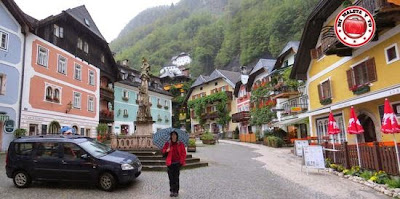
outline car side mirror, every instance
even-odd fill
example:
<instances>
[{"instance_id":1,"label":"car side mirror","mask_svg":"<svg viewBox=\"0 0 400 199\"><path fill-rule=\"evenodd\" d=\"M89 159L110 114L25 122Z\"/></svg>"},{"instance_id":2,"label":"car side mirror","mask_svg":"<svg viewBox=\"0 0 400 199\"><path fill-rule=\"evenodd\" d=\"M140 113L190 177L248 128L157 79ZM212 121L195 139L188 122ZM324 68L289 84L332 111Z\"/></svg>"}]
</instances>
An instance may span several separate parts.
<instances>
[{"instance_id":1,"label":"car side mirror","mask_svg":"<svg viewBox=\"0 0 400 199\"><path fill-rule=\"evenodd\" d=\"M83 154L85 155L81 155L81 159L87 160L89 158L88 154Z\"/></svg>"}]
</instances>

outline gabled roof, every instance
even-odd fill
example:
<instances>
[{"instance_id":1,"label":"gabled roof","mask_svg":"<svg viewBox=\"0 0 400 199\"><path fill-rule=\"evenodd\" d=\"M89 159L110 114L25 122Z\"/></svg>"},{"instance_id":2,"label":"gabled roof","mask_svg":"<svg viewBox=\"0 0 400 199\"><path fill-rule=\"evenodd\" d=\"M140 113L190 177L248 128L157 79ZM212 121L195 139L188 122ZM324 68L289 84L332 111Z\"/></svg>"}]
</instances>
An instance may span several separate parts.
<instances>
[{"instance_id":1,"label":"gabled roof","mask_svg":"<svg viewBox=\"0 0 400 199\"><path fill-rule=\"evenodd\" d=\"M301 80L307 80L307 74L308 68L310 64L311 59L310 52L311 49L315 48L322 28L323 24L332 13L342 4L343 0L321 0L313 10L309 16L304 27L298 50L292 70L290 76L290 78Z\"/></svg>"},{"instance_id":2,"label":"gabled roof","mask_svg":"<svg viewBox=\"0 0 400 199\"><path fill-rule=\"evenodd\" d=\"M254 81L256 77L260 74L264 72L271 73L275 65L276 61L275 59L260 59L259 61L250 73L247 85L246 86L247 91L250 91Z\"/></svg>"},{"instance_id":3,"label":"gabled roof","mask_svg":"<svg viewBox=\"0 0 400 199\"><path fill-rule=\"evenodd\" d=\"M18 6L15 2L14 0L1 0L8 10L13 16L21 26L26 26L31 30L33 30L32 24L30 22L27 18L25 14ZM24 31L23 27L22 30Z\"/></svg>"},{"instance_id":4,"label":"gabled roof","mask_svg":"<svg viewBox=\"0 0 400 199\"><path fill-rule=\"evenodd\" d=\"M274 69L277 69L281 67L286 56L290 54L292 52L297 53L299 44L301 42L297 41L289 41L284 48L277 58L277 60L275 64Z\"/></svg>"},{"instance_id":5,"label":"gabled roof","mask_svg":"<svg viewBox=\"0 0 400 199\"><path fill-rule=\"evenodd\" d=\"M82 5L71 9L67 9L65 12L67 13L85 26L92 32L98 36L103 40L106 41L106 40L102 35L96 25L94 21L85 6L86 5ZM89 24L88 26L85 22L85 19L88 20Z\"/></svg>"},{"instance_id":6,"label":"gabled roof","mask_svg":"<svg viewBox=\"0 0 400 199\"><path fill-rule=\"evenodd\" d=\"M191 88L193 88L203 84L207 82L210 77L208 76L206 76L200 75L195 81L192 85Z\"/></svg>"}]
</instances>

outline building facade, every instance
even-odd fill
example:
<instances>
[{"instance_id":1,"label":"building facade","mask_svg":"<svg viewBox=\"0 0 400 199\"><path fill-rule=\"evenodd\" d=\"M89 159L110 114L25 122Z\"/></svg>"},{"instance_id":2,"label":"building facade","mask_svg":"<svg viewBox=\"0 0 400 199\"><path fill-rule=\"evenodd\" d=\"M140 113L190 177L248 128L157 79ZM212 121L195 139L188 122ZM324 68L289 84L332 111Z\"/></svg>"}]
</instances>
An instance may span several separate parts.
<instances>
[{"instance_id":1,"label":"building facade","mask_svg":"<svg viewBox=\"0 0 400 199\"><path fill-rule=\"evenodd\" d=\"M0 82L0 151L4 151L8 149L9 144L14 138L13 132L18 127L20 114L21 82L23 67L24 34L29 30L29 25L25 18L21 16L21 12L16 4L12 1L0 1ZM11 128L3 128L5 124Z\"/></svg>"},{"instance_id":2,"label":"building facade","mask_svg":"<svg viewBox=\"0 0 400 199\"><path fill-rule=\"evenodd\" d=\"M237 112L232 115L232 122L237 123L238 123L239 133L240 135L253 133L252 128L250 124L250 104L251 92L247 92L246 85L241 82L243 81L238 81L235 86L234 95L236 97L237 111Z\"/></svg>"},{"instance_id":3,"label":"building facade","mask_svg":"<svg viewBox=\"0 0 400 199\"><path fill-rule=\"evenodd\" d=\"M236 83L240 78L240 73L222 70L214 70L210 76L199 76L193 84L192 83L191 89L188 94L186 100L189 103L194 100L205 97L215 95L221 92L225 92L227 96L227 101L226 108L229 115L232 116L232 114L237 112L236 98L233 95L234 88ZM207 104L204 111L198 117L192 107L190 110L191 122L191 132L197 134L201 134L207 131L213 133L218 133L223 131L222 126L217 121L218 117L217 106L218 102L216 100L215 102ZM228 136L232 136L232 132L235 130L238 125L230 121L225 125L225 132L228 132ZM204 121L204 125L200 125L200 119Z\"/></svg>"},{"instance_id":4,"label":"building facade","mask_svg":"<svg viewBox=\"0 0 400 199\"><path fill-rule=\"evenodd\" d=\"M48 42L33 34L29 33L26 38L26 52L24 79L24 88L22 97L21 128L28 129L28 135L38 135L55 134L59 133L61 127L66 126L73 127L78 134L92 137L96 137L96 129L99 119L99 74L100 72L98 68L68 52Z\"/></svg>"},{"instance_id":5,"label":"building facade","mask_svg":"<svg viewBox=\"0 0 400 199\"><path fill-rule=\"evenodd\" d=\"M333 33L333 27L335 18L340 11L344 9L340 2L332 1L322 1L321 6L315 9L307 21L291 76L300 79L307 80L307 88L309 96L309 108L308 115L310 123L310 135L317 137L318 141L322 142L327 139L328 113L332 111L341 131L335 139L339 142L347 141L351 143L355 143L355 136L348 134L346 128L350 115L350 107L353 106L365 131L358 138L360 142L391 141L393 136L384 134L380 131L383 114L384 99L388 98L391 102L398 117L400 116L400 81L397 75L400 71L399 51L400 31L400 7L396 5L391 5L384 1L355 1L356 5L362 6L371 12L375 17L377 29L375 33L375 39L369 43L359 48L352 48L341 45ZM383 13L381 11L390 7L390 11Z\"/></svg>"},{"instance_id":6,"label":"building facade","mask_svg":"<svg viewBox=\"0 0 400 199\"><path fill-rule=\"evenodd\" d=\"M134 135L136 129L134 123L136 120L138 108L138 101L137 101L140 83L140 72L125 66L120 66L119 81L115 83L114 96L114 108L115 112L114 117L113 133L117 135ZM172 127L172 95L163 89L160 80L156 77L152 77L149 83L149 94L152 106L150 110L154 122L153 127L153 132L162 129Z\"/></svg>"}]
</instances>

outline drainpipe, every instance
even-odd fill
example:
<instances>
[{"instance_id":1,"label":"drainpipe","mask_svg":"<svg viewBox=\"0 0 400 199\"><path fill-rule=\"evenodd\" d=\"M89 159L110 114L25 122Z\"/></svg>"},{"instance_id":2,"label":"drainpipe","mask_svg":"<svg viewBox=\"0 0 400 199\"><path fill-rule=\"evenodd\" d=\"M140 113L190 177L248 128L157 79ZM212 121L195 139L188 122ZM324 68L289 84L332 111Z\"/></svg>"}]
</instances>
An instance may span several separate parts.
<instances>
[{"instance_id":1,"label":"drainpipe","mask_svg":"<svg viewBox=\"0 0 400 199\"><path fill-rule=\"evenodd\" d=\"M21 122L22 106L22 100L24 84L24 78L25 64L25 60L26 44L26 40L27 32L25 29L23 32L24 37L23 44L22 66L21 79L20 87L21 85L20 91L19 108L19 115L18 128L22 127L21 126Z\"/></svg>"}]
</instances>

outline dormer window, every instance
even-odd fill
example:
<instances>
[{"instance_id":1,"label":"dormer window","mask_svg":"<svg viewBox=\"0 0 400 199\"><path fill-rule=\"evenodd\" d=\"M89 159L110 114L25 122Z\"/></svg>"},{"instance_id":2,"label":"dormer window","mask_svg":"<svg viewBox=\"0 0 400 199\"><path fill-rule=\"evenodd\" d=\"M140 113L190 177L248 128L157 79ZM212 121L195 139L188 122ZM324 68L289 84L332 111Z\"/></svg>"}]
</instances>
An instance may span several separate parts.
<instances>
[{"instance_id":1,"label":"dormer window","mask_svg":"<svg viewBox=\"0 0 400 199\"><path fill-rule=\"evenodd\" d=\"M89 51L89 46L87 42L84 42L84 44L83 49L85 53L88 53Z\"/></svg>"},{"instance_id":2,"label":"dormer window","mask_svg":"<svg viewBox=\"0 0 400 199\"><path fill-rule=\"evenodd\" d=\"M59 27L58 25L54 24L54 35L59 38L63 38L63 27Z\"/></svg>"},{"instance_id":3,"label":"dormer window","mask_svg":"<svg viewBox=\"0 0 400 199\"><path fill-rule=\"evenodd\" d=\"M85 17L84 21L87 26L90 26L90 23L88 19L86 18Z\"/></svg>"},{"instance_id":4,"label":"dormer window","mask_svg":"<svg viewBox=\"0 0 400 199\"><path fill-rule=\"evenodd\" d=\"M77 44L77 48L82 50L83 48L83 42L81 38L78 38Z\"/></svg>"}]
</instances>

